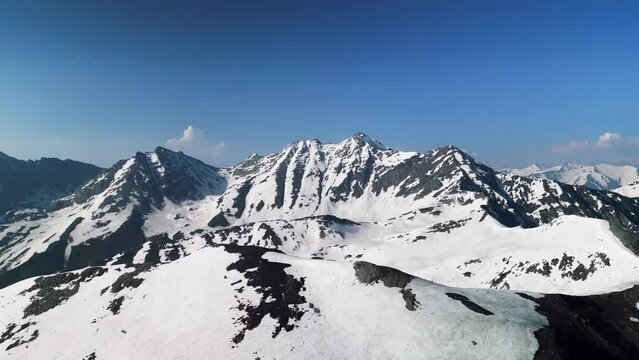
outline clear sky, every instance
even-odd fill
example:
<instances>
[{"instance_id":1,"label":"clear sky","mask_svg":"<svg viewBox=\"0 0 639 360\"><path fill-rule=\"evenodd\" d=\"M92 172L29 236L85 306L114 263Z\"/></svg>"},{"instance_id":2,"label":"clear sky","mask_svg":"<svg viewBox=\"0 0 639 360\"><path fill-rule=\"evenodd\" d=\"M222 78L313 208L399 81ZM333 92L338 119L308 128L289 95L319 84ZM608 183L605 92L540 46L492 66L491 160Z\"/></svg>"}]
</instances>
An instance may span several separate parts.
<instances>
[{"instance_id":1,"label":"clear sky","mask_svg":"<svg viewBox=\"0 0 639 360\"><path fill-rule=\"evenodd\" d=\"M456 144L490 165L498 167L566 161L638 161L639 152L639 1L453 1L198 1L66 1L0 0L0 151L19 158L50 156L76 159L106 166L135 152L163 145L181 149L216 165L230 165L253 153L275 152L294 139L317 138L325 142L336 142L360 130L397 149L424 151L443 144Z\"/></svg>"}]
</instances>

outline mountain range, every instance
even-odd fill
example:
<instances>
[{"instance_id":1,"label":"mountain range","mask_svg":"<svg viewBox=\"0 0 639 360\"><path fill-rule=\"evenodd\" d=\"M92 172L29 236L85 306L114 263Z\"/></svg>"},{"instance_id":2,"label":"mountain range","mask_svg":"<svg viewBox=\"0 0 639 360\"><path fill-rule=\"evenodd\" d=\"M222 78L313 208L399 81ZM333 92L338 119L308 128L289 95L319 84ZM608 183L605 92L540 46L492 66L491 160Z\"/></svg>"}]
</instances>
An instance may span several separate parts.
<instances>
[{"instance_id":1,"label":"mountain range","mask_svg":"<svg viewBox=\"0 0 639 360\"><path fill-rule=\"evenodd\" d=\"M548 179L573 185L581 185L600 190L609 190L617 192L625 196L632 197L639 197L639 171L636 167L628 165L622 166L606 164L590 165L579 165L567 163L562 165L542 169L536 165L532 165L524 168L514 169L504 169L503 171L510 174L541 179Z\"/></svg>"},{"instance_id":2,"label":"mountain range","mask_svg":"<svg viewBox=\"0 0 639 360\"><path fill-rule=\"evenodd\" d=\"M0 227L0 343L8 359L241 358L258 359L336 358L493 358L518 359L631 358L639 354L639 224L639 200L609 189L637 184L631 168L606 166L496 171L451 145L424 153L397 151L359 132L339 143L326 145L315 139L298 141L271 155L254 155L232 168L216 168L184 154L159 147L149 152L139 152L111 167L65 185L66 190L52 204L32 210L29 216L6 217Z\"/></svg>"},{"instance_id":3,"label":"mountain range","mask_svg":"<svg viewBox=\"0 0 639 360\"><path fill-rule=\"evenodd\" d=\"M49 202L72 193L76 187L95 177L103 170L97 166L70 160L62 160L54 158L44 158L37 160L19 160L0 152L0 215L10 210L18 210L28 208L40 208L48 206Z\"/></svg>"}]
</instances>

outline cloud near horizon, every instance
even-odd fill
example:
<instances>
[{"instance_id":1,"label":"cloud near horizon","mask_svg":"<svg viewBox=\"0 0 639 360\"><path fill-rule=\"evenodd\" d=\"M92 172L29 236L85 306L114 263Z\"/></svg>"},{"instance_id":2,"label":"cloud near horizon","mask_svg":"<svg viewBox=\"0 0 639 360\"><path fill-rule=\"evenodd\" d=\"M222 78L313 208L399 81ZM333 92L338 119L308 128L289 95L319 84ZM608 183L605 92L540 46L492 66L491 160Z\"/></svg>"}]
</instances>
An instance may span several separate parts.
<instances>
[{"instance_id":1,"label":"cloud near horizon","mask_svg":"<svg viewBox=\"0 0 639 360\"><path fill-rule=\"evenodd\" d=\"M206 139L205 132L203 129L193 127L191 124L183 132L181 138L173 138L169 139L165 142L165 146L170 149L176 151L182 151L187 154L191 155L205 162L219 161L223 158L226 146L224 142L210 142Z\"/></svg>"},{"instance_id":2,"label":"cloud near horizon","mask_svg":"<svg viewBox=\"0 0 639 360\"><path fill-rule=\"evenodd\" d=\"M611 132L607 132L600 135L594 140L573 140L568 143L553 145L551 151L557 155L568 156L574 159L573 161L577 161L593 163L600 162L623 163L635 163L639 162L639 136L626 136L622 134Z\"/></svg>"}]
</instances>

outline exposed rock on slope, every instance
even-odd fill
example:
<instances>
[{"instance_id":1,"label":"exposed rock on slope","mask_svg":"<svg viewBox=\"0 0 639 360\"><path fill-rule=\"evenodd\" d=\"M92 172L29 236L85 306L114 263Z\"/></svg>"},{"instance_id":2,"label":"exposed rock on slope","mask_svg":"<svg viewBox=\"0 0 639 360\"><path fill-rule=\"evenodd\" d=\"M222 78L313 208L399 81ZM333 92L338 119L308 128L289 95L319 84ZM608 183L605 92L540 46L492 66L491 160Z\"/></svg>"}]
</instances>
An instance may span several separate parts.
<instances>
[{"instance_id":1,"label":"exposed rock on slope","mask_svg":"<svg viewBox=\"0 0 639 360\"><path fill-rule=\"evenodd\" d=\"M0 345L8 358L46 359L54 353L58 359L78 359L93 353L96 359L135 358L202 358L207 356L294 359L302 357L341 359L362 359L387 357L443 359L457 358L550 359L571 359L593 355L609 359L627 359L639 351L639 329L637 325L639 294L635 288L620 293L584 297L528 294L494 290L465 289L444 287L395 270L368 263L351 263L297 258L255 247L231 246L205 246L198 249L191 247L186 257L163 261L151 260L135 265L98 267L23 281L0 292L0 328L3 332ZM68 347L62 339L74 339L74 346Z\"/></svg>"}]
</instances>

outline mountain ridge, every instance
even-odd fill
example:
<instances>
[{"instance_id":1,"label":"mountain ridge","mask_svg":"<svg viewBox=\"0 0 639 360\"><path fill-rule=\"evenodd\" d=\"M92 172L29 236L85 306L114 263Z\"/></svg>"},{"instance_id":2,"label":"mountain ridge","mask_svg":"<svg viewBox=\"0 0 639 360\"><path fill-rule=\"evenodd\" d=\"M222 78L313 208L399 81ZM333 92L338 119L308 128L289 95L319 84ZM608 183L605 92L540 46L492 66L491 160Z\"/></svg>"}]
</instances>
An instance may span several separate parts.
<instances>
[{"instance_id":1,"label":"mountain ridge","mask_svg":"<svg viewBox=\"0 0 639 360\"><path fill-rule=\"evenodd\" d=\"M395 356L442 358L502 358L568 359L592 355L619 360L639 351L639 310L639 201L612 192L496 171L454 146L443 146L424 153L397 151L359 133L336 144L323 144L317 139L295 141L274 154L252 155L234 167L216 168L180 152L157 147L152 151L138 152L106 169L37 218L21 218L0 227L0 343L9 358L38 358L52 354L67 359L208 357L212 353L227 357L270 358L383 358ZM78 340L78 346L58 348L69 337Z\"/></svg>"},{"instance_id":2,"label":"mountain ridge","mask_svg":"<svg viewBox=\"0 0 639 360\"><path fill-rule=\"evenodd\" d=\"M297 237L306 241L288 249L296 254L304 247L304 256L319 256L326 251L309 236L285 230L292 224L303 224L329 237L340 233L341 221L363 223L356 232L385 234L376 224L386 223L394 229L387 236L402 237L400 222L410 231L424 233L415 238L427 237L434 232L450 233L476 226L485 227L486 216L502 226L525 230L551 224L561 217L571 215L608 221L627 249L639 253L639 218L632 213L638 202L610 193L601 193L544 180L531 181L509 175L502 175L454 146L443 146L425 153L404 152L391 149L359 132L336 144L323 144L315 139L292 142L279 152L262 156L254 155L234 167L222 169L213 167L184 154L159 147L150 152L138 152L128 159L119 161L62 202L59 210L36 222L31 222L28 230L20 230L25 223L11 224L4 232L4 245L0 250L0 268L7 272L32 274L20 267L29 267L28 259L46 250L47 239L56 238L65 249L59 270L70 270L91 264L104 263L121 251L139 252L148 237L163 233L186 238L208 234L222 242L243 226L257 224L257 235L249 228L243 231L259 245L262 240L274 247L287 247L285 238ZM514 279L506 275L501 281L472 284L476 286L513 286ZM357 255L349 245L332 255L340 258ZM86 258L70 255L91 252L91 247L97 249L90 263L74 260ZM429 262L418 274L422 276L434 276ZM594 253L584 253L582 263L590 263ZM129 243L120 241L124 233L136 240ZM388 257L388 265L396 265L400 258ZM456 277L450 284L468 281ZM227 234L220 239L218 229ZM315 220L326 216L333 220ZM70 236L60 236L64 229ZM558 276L566 272L556 269ZM82 218L77 224L70 220ZM112 242L118 246L105 246Z\"/></svg>"},{"instance_id":3,"label":"mountain ridge","mask_svg":"<svg viewBox=\"0 0 639 360\"><path fill-rule=\"evenodd\" d=\"M582 165L571 163L566 163L561 165L545 168L541 168L536 165L518 169L503 169L502 172L527 177L542 179L549 179L573 185L583 185L598 190L615 190L615 189L629 186L639 180L639 169L630 165L614 165L602 163L595 165Z\"/></svg>"},{"instance_id":4,"label":"mountain ridge","mask_svg":"<svg viewBox=\"0 0 639 360\"><path fill-rule=\"evenodd\" d=\"M44 157L37 160L20 160L0 152L0 216L10 210L20 210L28 207L43 209L49 206L50 202L58 198L66 196L73 192L75 188L97 175L102 169L96 166L68 159L64 160L56 158Z\"/></svg>"}]
</instances>

